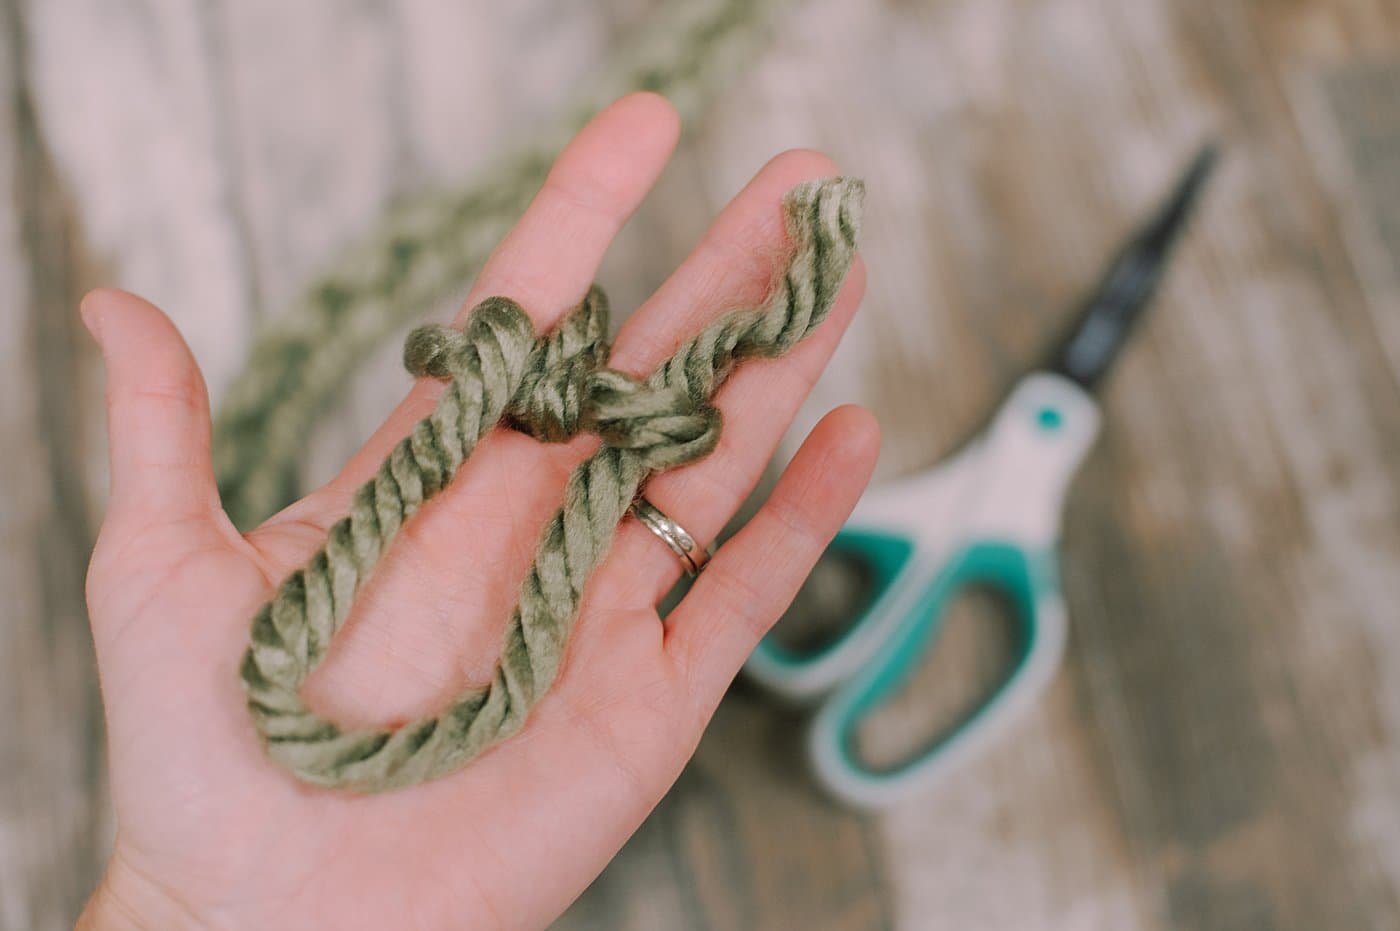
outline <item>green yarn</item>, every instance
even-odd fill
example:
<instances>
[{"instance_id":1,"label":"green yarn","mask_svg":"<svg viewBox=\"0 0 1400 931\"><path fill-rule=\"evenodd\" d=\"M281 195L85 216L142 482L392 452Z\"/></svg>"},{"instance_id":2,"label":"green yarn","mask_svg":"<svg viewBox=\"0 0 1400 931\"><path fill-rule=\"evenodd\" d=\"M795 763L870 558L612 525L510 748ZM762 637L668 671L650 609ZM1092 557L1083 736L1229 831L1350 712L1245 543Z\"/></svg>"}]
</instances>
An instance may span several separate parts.
<instances>
[{"instance_id":1,"label":"green yarn","mask_svg":"<svg viewBox=\"0 0 1400 931\"><path fill-rule=\"evenodd\" d=\"M249 527L292 499L297 461L312 423L360 361L397 327L426 312L470 279L540 186L555 155L592 113L629 90L653 90L668 97L688 123L717 91L750 63L778 13L796 0L673 0L624 48L611 58L616 63L593 80L567 116L531 145L500 160L468 188L424 194L389 211L372 234L342 255L259 335L242 371L226 392L214 423L215 467L223 506L238 527Z\"/></svg>"},{"instance_id":2,"label":"green yarn","mask_svg":"<svg viewBox=\"0 0 1400 931\"><path fill-rule=\"evenodd\" d=\"M472 309L463 331L428 325L409 334L404 361L411 372L450 381L431 415L418 422L354 496L350 512L330 529L325 546L288 578L255 617L241 671L251 714L270 756L306 782L376 792L443 776L521 728L530 710L554 682L587 579L609 548L614 532L649 474L701 458L715 447L722 421L710 400L736 363L745 358L782 356L824 319L851 264L859 227L863 185L855 179L834 179L798 185L783 200L792 252L786 271L762 307L732 311L689 340L645 380L606 367L607 304L596 286L554 331L537 340L527 315L509 298L491 297ZM560 441L583 431L597 433L604 445L570 475L563 505L546 526L507 629L501 658L491 682L459 696L440 714L393 729L347 731L306 707L298 693L350 612L356 595L397 533L423 503L447 486L485 433L503 420L545 441Z\"/></svg>"}]
</instances>

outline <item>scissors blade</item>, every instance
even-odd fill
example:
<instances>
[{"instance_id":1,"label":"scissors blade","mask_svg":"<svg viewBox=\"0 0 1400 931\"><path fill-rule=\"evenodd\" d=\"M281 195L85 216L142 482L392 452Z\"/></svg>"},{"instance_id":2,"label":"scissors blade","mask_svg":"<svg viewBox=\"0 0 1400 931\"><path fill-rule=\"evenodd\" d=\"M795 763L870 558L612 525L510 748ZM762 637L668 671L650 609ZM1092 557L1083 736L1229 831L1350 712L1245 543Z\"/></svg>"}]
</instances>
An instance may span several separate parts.
<instances>
[{"instance_id":1,"label":"scissors blade","mask_svg":"<svg viewBox=\"0 0 1400 931\"><path fill-rule=\"evenodd\" d=\"M1210 142L1199 151L1161 206L1129 237L1081 308L1071 332L1053 357L1050 369L1091 390L1098 385L1130 337L1134 325L1143 313L1164 273L1173 248L1184 229L1190 213L1218 157L1218 146Z\"/></svg>"}]
</instances>

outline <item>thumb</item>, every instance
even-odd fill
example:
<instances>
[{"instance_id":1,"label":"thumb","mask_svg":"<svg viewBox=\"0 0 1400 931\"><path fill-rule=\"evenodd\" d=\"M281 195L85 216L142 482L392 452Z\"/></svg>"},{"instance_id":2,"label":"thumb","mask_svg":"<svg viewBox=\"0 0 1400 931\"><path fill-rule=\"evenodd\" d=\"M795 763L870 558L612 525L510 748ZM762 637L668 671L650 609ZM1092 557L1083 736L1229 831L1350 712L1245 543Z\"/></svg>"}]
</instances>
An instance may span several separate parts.
<instances>
[{"instance_id":1,"label":"thumb","mask_svg":"<svg viewBox=\"0 0 1400 931\"><path fill-rule=\"evenodd\" d=\"M165 314L149 303L126 292L105 289L89 293L81 303L83 321L101 348L106 368L107 420L111 482L107 523L119 522L133 528L219 514L220 506L210 458L210 418L207 392L201 372L178 330Z\"/></svg>"}]
</instances>

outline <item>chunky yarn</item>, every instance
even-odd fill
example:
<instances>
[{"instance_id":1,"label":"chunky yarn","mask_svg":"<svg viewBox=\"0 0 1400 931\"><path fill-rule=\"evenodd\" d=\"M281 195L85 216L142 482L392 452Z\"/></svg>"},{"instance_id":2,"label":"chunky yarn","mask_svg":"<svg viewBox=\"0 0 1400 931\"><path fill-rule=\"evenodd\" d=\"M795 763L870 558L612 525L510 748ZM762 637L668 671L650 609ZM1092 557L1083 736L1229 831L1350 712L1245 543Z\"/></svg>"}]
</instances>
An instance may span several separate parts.
<instances>
[{"instance_id":1,"label":"chunky yarn","mask_svg":"<svg viewBox=\"0 0 1400 931\"><path fill-rule=\"evenodd\" d=\"M450 382L433 411L394 447L373 478L357 489L349 514L331 527L324 547L281 585L274 598L256 614L241 671L252 716L271 757L308 782L371 792L409 785L450 773L490 746L514 734L556 678L587 579L609 549L614 532L649 474L698 459L715 448L722 422L710 399L736 363L747 357L779 357L824 320L851 264L859 226L863 186L857 180L835 179L799 185L783 199L792 258L762 307L732 311L680 346L648 379L606 368L607 305L596 286L554 331L537 340L527 315L509 298L491 297L474 307L462 332L438 325L419 328L405 342L405 362L410 371ZM397 533L423 503L447 486L485 433L503 420L545 441L560 441L584 431L598 434L603 443L568 479L564 504L547 524L508 625L500 660L491 682L460 695L440 714L392 729L347 731L306 707L298 693L350 612L356 595Z\"/></svg>"}]
</instances>

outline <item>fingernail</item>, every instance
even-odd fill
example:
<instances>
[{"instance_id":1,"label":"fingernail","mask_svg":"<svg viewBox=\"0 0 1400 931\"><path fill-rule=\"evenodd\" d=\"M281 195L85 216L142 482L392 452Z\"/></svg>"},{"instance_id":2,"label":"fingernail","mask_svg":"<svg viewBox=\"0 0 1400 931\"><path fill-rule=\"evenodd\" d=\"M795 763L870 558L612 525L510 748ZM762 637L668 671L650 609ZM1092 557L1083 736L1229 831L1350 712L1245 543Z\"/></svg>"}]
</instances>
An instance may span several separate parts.
<instances>
[{"instance_id":1,"label":"fingernail","mask_svg":"<svg viewBox=\"0 0 1400 931\"><path fill-rule=\"evenodd\" d=\"M98 291L93 291L84 296L80 302L79 309L80 316L85 326L93 338L100 346L102 341L101 336L101 313L98 305L102 302Z\"/></svg>"}]
</instances>

